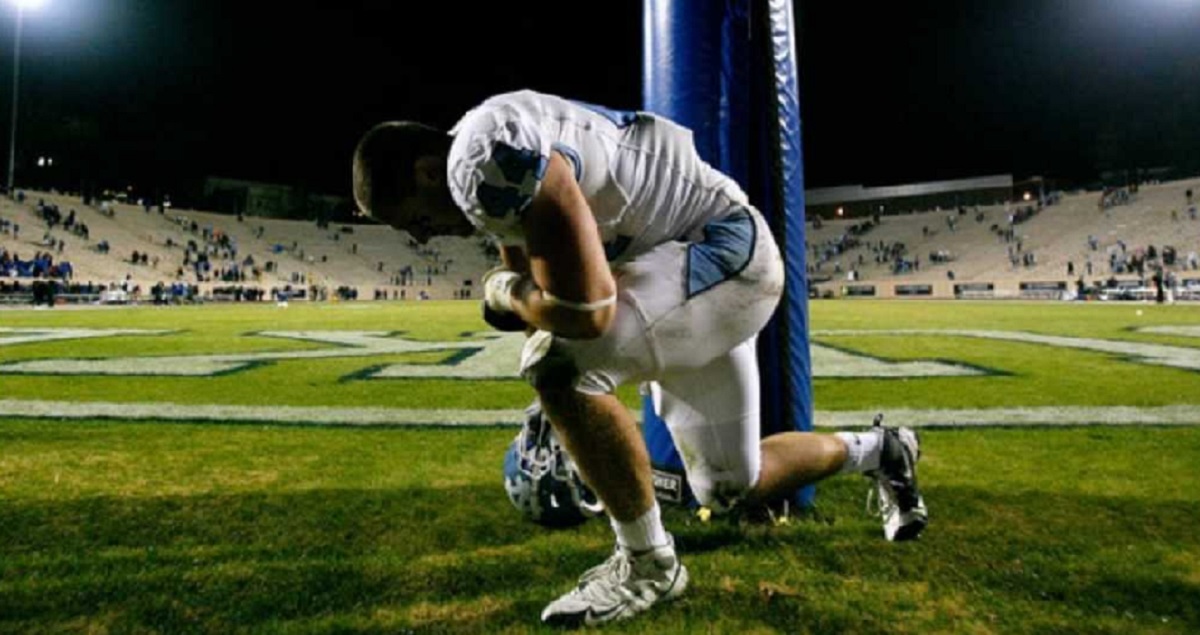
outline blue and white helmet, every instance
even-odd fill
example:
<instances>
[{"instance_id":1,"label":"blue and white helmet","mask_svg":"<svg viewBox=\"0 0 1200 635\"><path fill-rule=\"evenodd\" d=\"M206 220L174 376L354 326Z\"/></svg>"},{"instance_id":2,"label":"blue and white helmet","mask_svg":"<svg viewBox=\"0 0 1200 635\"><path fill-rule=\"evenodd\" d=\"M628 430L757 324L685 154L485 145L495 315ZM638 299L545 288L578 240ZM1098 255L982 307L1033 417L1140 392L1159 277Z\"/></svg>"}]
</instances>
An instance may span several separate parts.
<instances>
[{"instance_id":1,"label":"blue and white helmet","mask_svg":"<svg viewBox=\"0 0 1200 635\"><path fill-rule=\"evenodd\" d=\"M584 484L572 459L556 438L549 420L544 417L539 403L535 401L526 411L526 421L506 452L504 463L504 485L510 501L529 520L548 527L564 527L576 525L605 511L603 505L592 491Z\"/></svg>"}]
</instances>

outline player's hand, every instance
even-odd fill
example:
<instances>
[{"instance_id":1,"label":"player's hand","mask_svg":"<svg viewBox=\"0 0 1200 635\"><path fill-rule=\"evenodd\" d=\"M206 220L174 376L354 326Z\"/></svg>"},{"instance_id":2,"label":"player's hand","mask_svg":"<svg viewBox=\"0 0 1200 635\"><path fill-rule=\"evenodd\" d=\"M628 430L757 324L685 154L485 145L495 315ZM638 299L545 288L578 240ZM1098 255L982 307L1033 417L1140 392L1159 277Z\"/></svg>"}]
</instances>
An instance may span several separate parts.
<instances>
[{"instance_id":1,"label":"player's hand","mask_svg":"<svg viewBox=\"0 0 1200 635\"><path fill-rule=\"evenodd\" d=\"M497 313L513 313L513 292L520 280L522 275L501 267L497 267L487 272L482 279L482 285L484 289L484 304L485 308Z\"/></svg>"},{"instance_id":2,"label":"player's hand","mask_svg":"<svg viewBox=\"0 0 1200 635\"><path fill-rule=\"evenodd\" d=\"M514 312L505 312L492 310L485 301L482 304L483 320L493 328L499 331L506 332L518 332L527 331L528 325Z\"/></svg>"}]
</instances>

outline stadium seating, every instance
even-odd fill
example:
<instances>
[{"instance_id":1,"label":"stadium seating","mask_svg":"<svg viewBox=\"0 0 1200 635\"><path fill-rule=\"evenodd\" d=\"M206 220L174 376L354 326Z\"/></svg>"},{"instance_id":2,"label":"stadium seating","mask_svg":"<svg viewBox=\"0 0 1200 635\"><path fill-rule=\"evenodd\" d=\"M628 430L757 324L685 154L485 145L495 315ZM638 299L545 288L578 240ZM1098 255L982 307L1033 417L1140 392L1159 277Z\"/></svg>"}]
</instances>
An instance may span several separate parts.
<instances>
[{"instance_id":1,"label":"stadium seating","mask_svg":"<svg viewBox=\"0 0 1200 635\"><path fill-rule=\"evenodd\" d=\"M1008 227L1008 215L1036 203L1017 203L967 208L964 216L951 209L882 217L881 223L859 238L860 245L827 258L813 274L820 289L839 294L848 286L875 286L877 296L892 296L897 285L930 285L936 297L954 296L954 285L994 284L996 296L1021 296L1021 284L1066 282L1071 289L1080 276L1089 284L1115 276L1120 281L1141 278L1136 272L1110 272L1109 250L1119 254L1124 243L1126 256L1152 245L1160 252L1163 246L1174 246L1178 259L1172 269L1183 279L1200 278L1200 271L1186 270L1188 253L1200 251L1200 221L1189 218L1184 194L1187 189L1200 190L1200 178L1162 184L1142 185L1130 203L1100 210L1098 191L1067 194L1056 204L1041 208L1029 219L1014 225L1014 241L1005 241L1001 232ZM834 244L864 219L825 221L820 229L809 229L809 245ZM891 260L877 264L871 245L904 243L906 260L920 259L920 269L895 272ZM1033 253L1036 264L1010 263L1009 249L1019 240L1022 254ZM931 262L930 254L941 251L949 255L949 262ZM848 280L850 268L857 267L858 281ZM815 265L822 259L809 250L810 265ZM954 231L947 224L948 216L957 219ZM1091 259L1093 273L1088 276L1085 265ZM1068 262L1073 263L1074 275L1068 275ZM1097 243L1094 251L1089 244L1090 236ZM858 266L859 254L865 264Z\"/></svg>"},{"instance_id":2,"label":"stadium seating","mask_svg":"<svg viewBox=\"0 0 1200 635\"><path fill-rule=\"evenodd\" d=\"M157 283L195 283L201 296L226 295L233 285L277 290L287 286L333 297L342 288L345 297L448 299L457 297L498 260L479 238L438 237L421 247L403 232L379 225L334 223L323 228L312 222L226 215L183 209L151 209L115 202L107 215L97 206L84 206L78 197L30 191L21 205L7 198L0 202L0 218L21 226L19 237L0 231L0 248L28 259L41 250L73 265L75 281L116 287L127 281L145 292ZM1176 263L1168 268L1200 287L1200 271L1188 269L1188 254L1200 251L1200 220L1191 220L1184 198L1185 189L1200 190L1200 178L1161 184L1143 185L1127 204L1101 210L1099 192L1067 193L1055 203L1038 209L1034 201L883 216L880 223L862 232L864 218L833 220L808 230L809 262L817 293L836 295L963 297L1060 297L1082 277L1088 285L1115 278L1128 286L1143 285L1150 271L1110 271L1110 252L1124 258L1152 245L1160 252L1165 245L1175 247ZM39 202L57 206L64 218L72 209L89 230L87 239L60 226L50 231L35 209ZM207 253L211 268L198 279L189 241ZM1013 226L1012 238L1005 240L1011 215L1024 215L1031 210L1035 213ZM134 264L129 260L134 251L147 256L147 264ZM62 252L42 240L65 241ZM106 254L97 250L102 240L110 247ZM1033 254L1033 262L1023 261L1024 254ZM1019 243L1016 265L1011 261Z\"/></svg>"}]
</instances>

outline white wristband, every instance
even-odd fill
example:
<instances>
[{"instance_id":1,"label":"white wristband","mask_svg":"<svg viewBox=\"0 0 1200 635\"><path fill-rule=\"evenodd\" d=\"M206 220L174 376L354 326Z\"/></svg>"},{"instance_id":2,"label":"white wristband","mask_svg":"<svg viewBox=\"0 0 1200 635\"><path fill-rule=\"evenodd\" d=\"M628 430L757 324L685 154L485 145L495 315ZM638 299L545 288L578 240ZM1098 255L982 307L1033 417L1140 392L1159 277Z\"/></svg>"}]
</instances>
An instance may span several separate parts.
<instances>
[{"instance_id":1,"label":"white wristband","mask_svg":"<svg viewBox=\"0 0 1200 635\"><path fill-rule=\"evenodd\" d=\"M593 312L615 304L617 299L615 294L606 298L594 302L586 303L579 303L560 299L554 296L546 290L542 290L542 296L545 302L550 305L559 306L569 309L582 312Z\"/></svg>"}]
</instances>

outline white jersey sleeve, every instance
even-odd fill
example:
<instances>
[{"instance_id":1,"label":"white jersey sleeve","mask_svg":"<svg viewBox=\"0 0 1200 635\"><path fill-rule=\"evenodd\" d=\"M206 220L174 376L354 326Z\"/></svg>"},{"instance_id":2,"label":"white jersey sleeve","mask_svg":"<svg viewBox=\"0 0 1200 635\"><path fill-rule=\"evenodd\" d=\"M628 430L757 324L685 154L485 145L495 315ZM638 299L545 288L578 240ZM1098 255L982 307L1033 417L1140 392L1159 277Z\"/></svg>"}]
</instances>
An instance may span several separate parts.
<instances>
[{"instance_id":1,"label":"white jersey sleeve","mask_svg":"<svg viewBox=\"0 0 1200 635\"><path fill-rule=\"evenodd\" d=\"M477 228L493 236L501 245L523 245L522 217L536 194L547 169L552 143L528 116L497 103L486 103L465 115L452 132L454 136L447 164L449 186L455 202Z\"/></svg>"}]
</instances>

